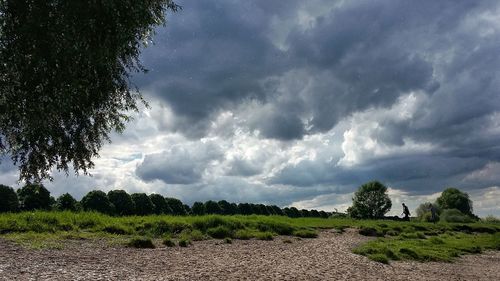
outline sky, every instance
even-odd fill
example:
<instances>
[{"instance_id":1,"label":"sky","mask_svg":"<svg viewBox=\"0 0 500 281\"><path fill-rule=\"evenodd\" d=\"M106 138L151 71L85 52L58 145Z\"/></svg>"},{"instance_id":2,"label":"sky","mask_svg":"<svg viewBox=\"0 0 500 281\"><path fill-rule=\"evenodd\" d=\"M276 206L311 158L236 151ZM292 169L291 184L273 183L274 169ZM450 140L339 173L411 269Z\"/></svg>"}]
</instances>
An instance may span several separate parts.
<instances>
[{"instance_id":1,"label":"sky","mask_svg":"<svg viewBox=\"0 0 500 281\"><path fill-rule=\"evenodd\" d=\"M481 216L500 214L500 1L402 1L398 0L300 1L247 1L225 0L197 1L177 0L183 9L177 13L167 15L167 25L158 28L151 44L143 51L141 59L149 73L135 75L133 80L151 106L136 113L123 134L112 134L112 143L104 146L89 177L53 172L54 181L44 183L54 196L67 192L79 199L90 190L124 189L130 192L156 193L178 198L190 205L195 201L218 200L271 204L329 211L344 211L352 202L353 193L362 184L375 179L388 186L393 205L390 214L400 215L403 201L413 210L421 203L435 200L445 187L456 187L468 193L474 203L474 212ZM7 160L0 163L0 183L18 187L18 172Z\"/></svg>"}]
</instances>

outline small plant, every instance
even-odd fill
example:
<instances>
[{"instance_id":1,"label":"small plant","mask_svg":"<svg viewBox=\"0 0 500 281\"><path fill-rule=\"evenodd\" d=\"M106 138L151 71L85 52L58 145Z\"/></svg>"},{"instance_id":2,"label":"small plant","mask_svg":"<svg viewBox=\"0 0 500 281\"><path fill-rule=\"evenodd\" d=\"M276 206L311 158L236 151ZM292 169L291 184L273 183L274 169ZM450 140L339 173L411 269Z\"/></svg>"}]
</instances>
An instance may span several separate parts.
<instances>
[{"instance_id":1,"label":"small plant","mask_svg":"<svg viewBox=\"0 0 500 281\"><path fill-rule=\"evenodd\" d=\"M137 248L155 248L155 247L151 239L147 237L137 237L130 239L128 243L126 244L130 247Z\"/></svg>"},{"instance_id":2,"label":"small plant","mask_svg":"<svg viewBox=\"0 0 500 281\"><path fill-rule=\"evenodd\" d=\"M262 240L266 240L268 241L273 240L273 233L269 232L265 231L267 232L257 232L255 236L257 239Z\"/></svg>"},{"instance_id":3,"label":"small plant","mask_svg":"<svg viewBox=\"0 0 500 281\"><path fill-rule=\"evenodd\" d=\"M363 227L359 230L359 234L360 234L364 236L370 236L375 237L384 236L383 233L379 232L377 229L370 227Z\"/></svg>"},{"instance_id":4,"label":"small plant","mask_svg":"<svg viewBox=\"0 0 500 281\"><path fill-rule=\"evenodd\" d=\"M178 241L178 245L181 247L187 247L191 244L191 240L183 238L182 238Z\"/></svg>"},{"instance_id":5,"label":"small plant","mask_svg":"<svg viewBox=\"0 0 500 281\"><path fill-rule=\"evenodd\" d=\"M224 239L224 243L228 244L232 244L232 239L228 237L227 237L225 238Z\"/></svg>"},{"instance_id":6,"label":"small plant","mask_svg":"<svg viewBox=\"0 0 500 281\"><path fill-rule=\"evenodd\" d=\"M283 239L283 241L282 239L283 243L288 244L294 243L291 241L293 240L287 239Z\"/></svg>"},{"instance_id":7,"label":"small plant","mask_svg":"<svg viewBox=\"0 0 500 281\"><path fill-rule=\"evenodd\" d=\"M205 240L207 239L206 235L204 235L200 230L194 229L196 230L192 230L189 235L192 241L200 241Z\"/></svg>"},{"instance_id":8,"label":"small plant","mask_svg":"<svg viewBox=\"0 0 500 281\"><path fill-rule=\"evenodd\" d=\"M378 253L379 254L372 254L368 256L368 258L374 261L386 264L389 264L389 260L386 255Z\"/></svg>"},{"instance_id":9,"label":"small plant","mask_svg":"<svg viewBox=\"0 0 500 281\"><path fill-rule=\"evenodd\" d=\"M293 234L295 236L303 238L316 238L318 235L316 231L306 229L302 229L300 230L294 231Z\"/></svg>"},{"instance_id":10,"label":"small plant","mask_svg":"<svg viewBox=\"0 0 500 281\"><path fill-rule=\"evenodd\" d=\"M165 237L162 242L163 244L164 245L168 247L173 247L175 246L175 242L169 237Z\"/></svg>"}]
</instances>

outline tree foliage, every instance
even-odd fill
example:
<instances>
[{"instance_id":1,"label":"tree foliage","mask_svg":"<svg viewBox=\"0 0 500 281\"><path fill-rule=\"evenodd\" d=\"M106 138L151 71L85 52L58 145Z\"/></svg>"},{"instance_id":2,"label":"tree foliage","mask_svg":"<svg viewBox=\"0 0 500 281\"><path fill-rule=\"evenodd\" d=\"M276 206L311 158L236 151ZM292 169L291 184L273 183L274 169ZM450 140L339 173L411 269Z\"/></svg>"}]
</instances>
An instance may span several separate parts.
<instances>
[{"instance_id":1,"label":"tree foliage","mask_svg":"<svg viewBox=\"0 0 500 281\"><path fill-rule=\"evenodd\" d=\"M63 210L76 211L77 209L78 203L76 199L68 193L65 193L58 197L58 199L56 201L56 209L58 210L65 211Z\"/></svg>"},{"instance_id":2,"label":"tree foliage","mask_svg":"<svg viewBox=\"0 0 500 281\"><path fill-rule=\"evenodd\" d=\"M436 202L439 207L443 210L448 209L456 209L464 214L468 215L473 216L473 204L470 199L468 194L459 190L455 188L447 188L442 192L441 196L437 198Z\"/></svg>"},{"instance_id":3,"label":"tree foliage","mask_svg":"<svg viewBox=\"0 0 500 281\"><path fill-rule=\"evenodd\" d=\"M351 217L368 219L372 219L381 218L389 211L393 204L387 194L387 187L381 183L377 181L373 181L362 185L355 194L353 198L353 205L347 210Z\"/></svg>"},{"instance_id":4,"label":"tree foliage","mask_svg":"<svg viewBox=\"0 0 500 281\"><path fill-rule=\"evenodd\" d=\"M146 215L153 214L154 208L153 202L151 200L145 193L133 193L131 196L133 203L134 201L135 207L135 214L140 215Z\"/></svg>"},{"instance_id":5,"label":"tree foliage","mask_svg":"<svg viewBox=\"0 0 500 281\"><path fill-rule=\"evenodd\" d=\"M0 184L0 212L15 212L19 210L19 203L17 195L13 188L5 185Z\"/></svg>"},{"instance_id":6,"label":"tree foliage","mask_svg":"<svg viewBox=\"0 0 500 281\"><path fill-rule=\"evenodd\" d=\"M165 199L168 205L172 210L173 215L186 215L187 212L186 211L183 203L179 199L173 198L167 198L169 197L165 198Z\"/></svg>"},{"instance_id":7,"label":"tree foliage","mask_svg":"<svg viewBox=\"0 0 500 281\"><path fill-rule=\"evenodd\" d=\"M17 193L20 203L21 210L31 211L32 210L49 210L51 207L51 203L50 192L41 184L33 184L29 183L17 190Z\"/></svg>"},{"instance_id":8,"label":"tree foliage","mask_svg":"<svg viewBox=\"0 0 500 281\"><path fill-rule=\"evenodd\" d=\"M115 214L122 216L130 215L134 214L135 210L135 205L130 195L124 190L110 190L107 195L109 200L114 206Z\"/></svg>"},{"instance_id":9,"label":"tree foliage","mask_svg":"<svg viewBox=\"0 0 500 281\"><path fill-rule=\"evenodd\" d=\"M97 190L93 190L88 193L82 198L81 203L82 206L84 210L89 211L95 211L107 214L112 214L113 212L114 207L109 200L107 196L103 191Z\"/></svg>"},{"instance_id":10,"label":"tree foliage","mask_svg":"<svg viewBox=\"0 0 500 281\"><path fill-rule=\"evenodd\" d=\"M162 195L158 194L153 194L149 195L150 199L152 202L154 206L153 213L158 214L172 214L173 212L171 208L168 205L165 199Z\"/></svg>"},{"instance_id":11,"label":"tree foliage","mask_svg":"<svg viewBox=\"0 0 500 281\"><path fill-rule=\"evenodd\" d=\"M156 26L165 23L166 10L176 11L179 7L171 0L113 0L101 1L79 0L72 1L60 0L0 0L0 153L9 155L20 170L20 178L28 180L50 178L49 172L52 167L68 172L71 165L77 174L80 170L85 173L94 166L92 158L96 156L104 142L109 140L109 133L115 130L120 132L129 118L126 112L137 109L142 98L130 82L130 73L146 71L139 61L140 49L147 45Z\"/></svg>"}]
</instances>

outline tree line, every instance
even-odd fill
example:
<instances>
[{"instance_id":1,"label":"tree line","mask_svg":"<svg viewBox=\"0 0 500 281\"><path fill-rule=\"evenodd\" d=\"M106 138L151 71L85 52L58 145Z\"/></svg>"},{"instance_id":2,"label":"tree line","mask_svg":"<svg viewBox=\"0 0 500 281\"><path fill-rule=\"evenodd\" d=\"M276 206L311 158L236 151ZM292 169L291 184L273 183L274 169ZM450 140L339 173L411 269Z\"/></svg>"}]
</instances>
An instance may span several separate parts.
<instances>
[{"instance_id":1,"label":"tree line","mask_svg":"<svg viewBox=\"0 0 500 281\"><path fill-rule=\"evenodd\" d=\"M112 190L107 193L99 190L90 191L79 201L68 193L63 194L57 198L52 197L47 189L41 184L27 184L16 191L11 187L0 184L0 212L9 212L43 210L74 211L94 211L116 216L165 214L170 215L203 215L208 214L231 215L280 215L294 218L301 217L309 217L328 218L333 213L324 211L300 209L293 207L281 208L275 205L271 205L247 203L231 203L225 200L216 201L196 202L190 206L175 198L165 197L159 194L134 193L130 194L123 190Z\"/></svg>"}]
</instances>

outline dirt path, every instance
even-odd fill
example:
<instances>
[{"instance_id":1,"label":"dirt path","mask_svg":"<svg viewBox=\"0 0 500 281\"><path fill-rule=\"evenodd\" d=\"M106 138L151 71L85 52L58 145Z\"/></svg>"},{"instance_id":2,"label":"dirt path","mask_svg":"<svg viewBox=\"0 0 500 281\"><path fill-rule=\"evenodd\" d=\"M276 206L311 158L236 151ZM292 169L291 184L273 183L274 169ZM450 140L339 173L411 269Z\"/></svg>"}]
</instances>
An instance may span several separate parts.
<instances>
[{"instance_id":1,"label":"dirt path","mask_svg":"<svg viewBox=\"0 0 500 281\"><path fill-rule=\"evenodd\" d=\"M292 244L284 243L282 236L272 241L246 241L236 240L231 244L224 244L216 240L198 242L187 248L167 248L162 246L155 249L133 249L121 247L111 247L102 242L90 241L69 241L63 250L27 250L0 238L0 280L427 280L500 280L500 252L489 252L484 254L463 257L456 263L436 263L394 262L388 265L373 262L364 257L349 252L353 246L368 239L352 232L337 234L330 232L324 232L316 239L293 240Z\"/></svg>"}]
</instances>

